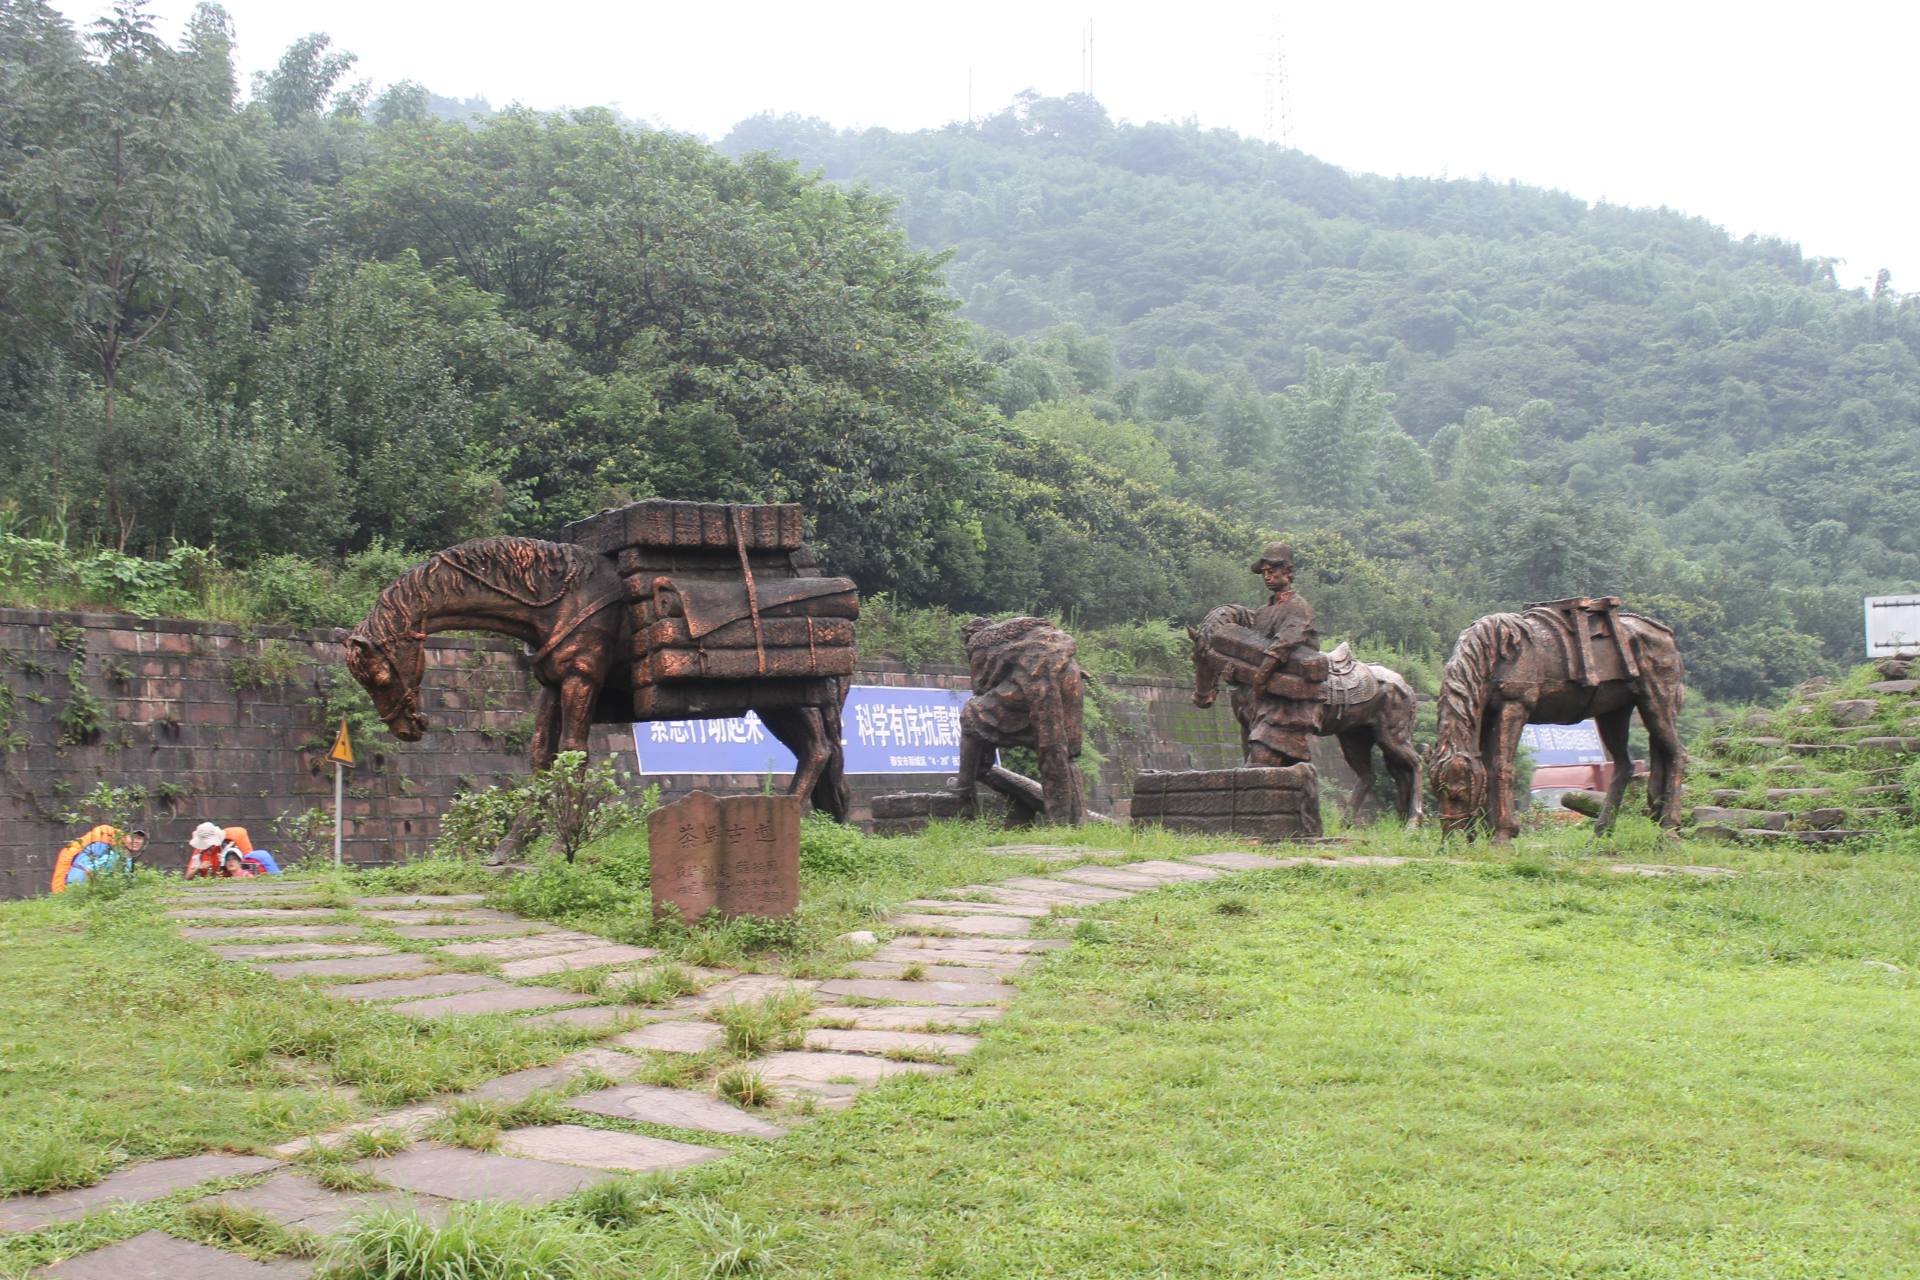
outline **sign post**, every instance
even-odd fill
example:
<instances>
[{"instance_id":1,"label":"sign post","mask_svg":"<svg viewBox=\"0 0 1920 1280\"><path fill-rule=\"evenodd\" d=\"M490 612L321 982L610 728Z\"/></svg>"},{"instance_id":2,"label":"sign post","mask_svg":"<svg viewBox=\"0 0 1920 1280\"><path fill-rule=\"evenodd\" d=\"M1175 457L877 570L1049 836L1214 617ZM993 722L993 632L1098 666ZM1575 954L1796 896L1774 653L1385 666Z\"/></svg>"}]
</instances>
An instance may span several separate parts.
<instances>
[{"instance_id":1,"label":"sign post","mask_svg":"<svg viewBox=\"0 0 1920 1280\"><path fill-rule=\"evenodd\" d=\"M334 851L336 867L340 867L343 862L344 794L344 769L355 767L355 762L350 741L347 719L343 716L334 744L325 758L335 766L335 814Z\"/></svg>"}]
</instances>

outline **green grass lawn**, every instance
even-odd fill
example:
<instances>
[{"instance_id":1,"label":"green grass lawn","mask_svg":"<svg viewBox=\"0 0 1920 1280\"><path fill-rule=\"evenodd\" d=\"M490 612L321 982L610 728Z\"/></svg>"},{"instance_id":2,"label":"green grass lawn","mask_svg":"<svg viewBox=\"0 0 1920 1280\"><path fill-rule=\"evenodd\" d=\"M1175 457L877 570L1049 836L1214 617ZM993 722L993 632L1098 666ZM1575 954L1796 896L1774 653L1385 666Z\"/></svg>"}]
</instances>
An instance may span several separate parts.
<instances>
[{"instance_id":1,"label":"green grass lawn","mask_svg":"<svg viewBox=\"0 0 1920 1280\"><path fill-rule=\"evenodd\" d=\"M955 1076L900 1079L772 1144L672 1179L643 1180L535 1215L479 1215L457 1227L482 1252L571 1259L554 1274L881 1276L1894 1276L1920 1273L1920 1061L1914 1028L1920 1008L1920 873L1900 840L1803 854L1662 843L1643 823L1602 847L1569 830L1501 851L1443 847L1430 836L1382 835L1355 851L1470 857L1468 864L1263 872L1169 889L1091 912L1073 947L1022 980L1021 999ZM266 1143L367 1106L340 1095L345 1082L398 1098L557 1055L565 1045L491 1027L402 1029L392 1016L295 993L171 939L149 904L0 906L9 982L0 985L0 1151L83 1146L102 1160ZM855 842L874 874L815 856L803 931L758 959L773 967L814 962L811 942L915 892L1026 869L979 853L980 833L957 829L912 842ZM1729 882L1603 875L1607 861L1716 861L1748 872ZM1093 830L1070 837L1140 857L1198 845ZM0 1275L23 1274L34 1247L0 1240ZM391 1258L394 1239L418 1236L391 1228L365 1237L366 1255ZM185 1227L164 1204L125 1225Z\"/></svg>"}]
</instances>

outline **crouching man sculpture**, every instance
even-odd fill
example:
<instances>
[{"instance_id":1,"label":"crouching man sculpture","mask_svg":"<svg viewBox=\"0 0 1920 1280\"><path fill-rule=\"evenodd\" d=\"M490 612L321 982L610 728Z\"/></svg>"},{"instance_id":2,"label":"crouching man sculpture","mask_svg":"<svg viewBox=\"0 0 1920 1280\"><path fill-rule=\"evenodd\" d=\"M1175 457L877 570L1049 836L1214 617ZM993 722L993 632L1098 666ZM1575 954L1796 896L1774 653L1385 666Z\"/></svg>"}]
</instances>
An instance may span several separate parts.
<instances>
[{"instance_id":1,"label":"crouching man sculpture","mask_svg":"<svg viewBox=\"0 0 1920 1280\"><path fill-rule=\"evenodd\" d=\"M974 695L961 712L961 762L957 786L966 813L976 812L976 785L982 783L1005 795L1018 811L1043 813L1049 823L1073 825L1083 820L1084 800L1076 760L1081 751L1083 727L1083 677L1076 660L1076 643L1067 633L1038 617L1020 617L997 623L976 616L961 628L968 655ZM1001 767L995 762L999 748L1030 747L1039 756L1039 783Z\"/></svg>"}]
</instances>

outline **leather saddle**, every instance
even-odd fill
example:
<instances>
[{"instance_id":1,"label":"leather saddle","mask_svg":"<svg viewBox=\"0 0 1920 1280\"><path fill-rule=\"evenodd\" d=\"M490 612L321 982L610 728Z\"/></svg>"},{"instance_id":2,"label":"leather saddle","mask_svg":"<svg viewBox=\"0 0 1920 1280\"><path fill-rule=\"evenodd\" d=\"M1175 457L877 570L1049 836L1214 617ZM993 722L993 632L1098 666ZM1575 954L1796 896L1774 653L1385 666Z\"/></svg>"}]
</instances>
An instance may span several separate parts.
<instances>
[{"instance_id":1,"label":"leather saddle","mask_svg":"<svg viewBox=\"0 0 1920 1280\"><path fill-rule=\"evenodd\" d=\"M1344 707L1366 702L1373 698L1378 690L1378 681L1369 664L1359 660L1353 655L1349 642L1344 641L1325 655L1328 663L1328 676L1324 686L1326 704L1331 707Z\"/></svg>"}]
</instances>

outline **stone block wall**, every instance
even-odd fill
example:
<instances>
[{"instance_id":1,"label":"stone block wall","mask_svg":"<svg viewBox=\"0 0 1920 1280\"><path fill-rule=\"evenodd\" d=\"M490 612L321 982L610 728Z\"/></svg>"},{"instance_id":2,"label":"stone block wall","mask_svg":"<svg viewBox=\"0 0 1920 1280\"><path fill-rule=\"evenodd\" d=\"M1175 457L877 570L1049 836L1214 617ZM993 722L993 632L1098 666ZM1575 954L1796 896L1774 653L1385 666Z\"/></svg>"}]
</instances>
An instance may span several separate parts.
<instances>
[{"instance_id":1,"label":"stone block wall","mask_svg":"<svg viewBox=\"0 0 1920 1280\"><path fill-rule=\"evenodd\" d=\"M322 761L337 723L327 710L330 684L349 681L336 633L96 614L0 609L0 897L44 893L56 849L80 829L60 817L99 783L145 789L150 862L163 868L184 864L187 834L201 821L246 826L258 845L286 854L289 818L332 804L332 770ZM344 856L353 863L382 864L426 852L437 833L439 818L456 792L524 775L533 690L521 646L491 637L440 637L430 640L422 703L433 725L424 741L404 745L383 734L355 741L361 767L349 773ZM1088 804L1117 818L1127 816L1130 779L1139 771L1229 767L1239 760L1238 735L1224 700L1205 712L1191 706L1186 682L1152 678L1103 680L1099 695L1113 730ZM962 668L863 663L857 684L967 688ZM945 777L897 775L852 777L856 820L870 820L869 800L879 793L937 788ZM669 797L697 788L720 794L758 791L758 775L680 775L656 779ZM624 726L599 726L592 749L633 762L632 733ZM1330 783L1336 754L1321 764Z\"/></svg>"}]
</instances>

